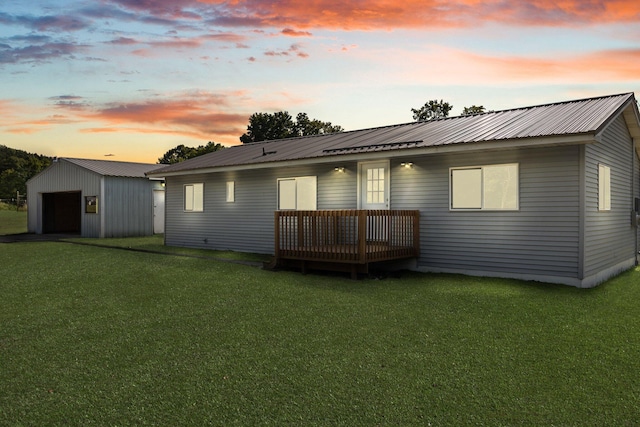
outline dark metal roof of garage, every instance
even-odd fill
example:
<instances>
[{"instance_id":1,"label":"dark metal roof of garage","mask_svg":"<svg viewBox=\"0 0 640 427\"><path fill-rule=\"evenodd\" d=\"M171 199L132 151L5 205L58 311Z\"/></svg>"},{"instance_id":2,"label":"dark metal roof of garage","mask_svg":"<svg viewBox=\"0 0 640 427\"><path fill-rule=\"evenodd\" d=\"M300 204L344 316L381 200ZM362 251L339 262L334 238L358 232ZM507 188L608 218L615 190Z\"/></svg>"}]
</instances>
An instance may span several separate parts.
<instances>
[{"instance_id":1,"label":"dark metal roof of garage","mask_svg":"<svg viewBox=\"0 0 640 427\"><path fill-rule=\"evenodd\" d=\"M59 160L63 160L104 176L145 178L147 173L151 172L167 165L157 164L153 164L113 161L97 160L68 158L59 158Z\"/></svg>"},{"instance_id":2,"label":"dark metal roof of garage","mask_svg":"<svg viewBox=\"0 0 640 427\"><path fill-rule=\"evenodd\" d=\"M228 167L258 166L276 162L294 162L306 159L335 159L339 156L367 153L386 152L391 156L406 150L462 146L471 148L471 144L490 142L506 143L515 141L534 144L544 138L555 137L582 137L593 140L621 111L636 111L632 116L632 133L640 133L637 109L633 93L621 94L507 110L421 122L417 122L323 135L274 140L235 146L155 170L150 175L157 176L196 172Z\"/></svg>"}]
</instances>

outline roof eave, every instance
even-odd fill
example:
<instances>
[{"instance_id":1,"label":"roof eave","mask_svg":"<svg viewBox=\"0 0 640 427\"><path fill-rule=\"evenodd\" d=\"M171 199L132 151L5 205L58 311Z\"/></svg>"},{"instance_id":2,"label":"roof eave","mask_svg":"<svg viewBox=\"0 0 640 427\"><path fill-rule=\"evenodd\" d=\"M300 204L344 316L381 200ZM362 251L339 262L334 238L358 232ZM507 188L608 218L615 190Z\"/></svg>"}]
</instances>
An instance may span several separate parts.
<instances>
[{"instance_id":1,"label":"roof eave","mask_svg":"<svg viewBox=\"0 0 640 427\"><path fill-rule=\"evenodd\" d=\"M538 148L555 146L580 145L598 142L594 133L523 138L515 139L460 143L429 147L411 148L396 150L377 151L368 153L338 154L326 156L289 160L210 167L171 172L153 172L147 173L147 177L163 178L177 176L182 176L237 171L251 169L263 169L290 166L299 166L343 162L365 161L382 159L410 157L448 153L479 151L493 151L517 148Z\"/></svg>"}]
</instances>

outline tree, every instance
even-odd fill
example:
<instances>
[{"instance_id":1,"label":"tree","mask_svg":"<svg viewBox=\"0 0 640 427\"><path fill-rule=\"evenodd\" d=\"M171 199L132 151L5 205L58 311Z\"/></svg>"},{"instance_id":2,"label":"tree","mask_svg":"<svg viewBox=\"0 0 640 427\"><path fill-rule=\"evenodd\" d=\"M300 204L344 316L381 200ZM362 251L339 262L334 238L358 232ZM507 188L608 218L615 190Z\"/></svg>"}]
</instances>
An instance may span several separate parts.
<instances>
[{"instance_id":1,"label":"tree","mask_svg":"<svg viewBox=\"0 0 640 427\"><path fill-rule=\"evenodd\" d=\"M344 131L341 126L333 125L329 122L325 122L315 119L310 119L306 113L299 113L294 120L286 110L274 113L255 113L250 116L247 131L240 138L241 143L248 143L302 136L317 135Z\"/></svg>"},{"instance_id":2,"label":"tree","mask_svg":"<svg viewBox=\"0 0 640 427\"><path fill-rule=\"evenodd\" d=\"M331 122L325 122L315 119L310 119L306 113L299 113L296 117L296 122L294 126L294 133L298 136L305 136L326 134L342 132L343 128L338 125L332 125Z\"/></svg>"},{"instance_id":3,"label":"tree","mask_svg":"<svg viewBox=\"0 0 640 427\"><path fill-rule=\"evenodd\" d=\"M34 154L0 145L0 198L5 199L15 198L18 191L22 194L26 194L26 181L31 178L51 164L51 158L43 155Z\"/></svg>"},{"instance_id":4,"label":"tree","mask_svg":"<svg viewBox=\"0 0 640 427\"><path fill-rule=\"evenodd\" d=\"M473 106L463 108L462 116L472 115L477 114L481 114L486 112L486 108L484 106L480 106L472 105Z\"/></svg>"},{"instance_id":5,"label":"tree","mask_svg":"<svg viewBox=\"0 0 640 427\"><path fill-rule=\"evenodd\" d=\"M418 109L411 109L414 121L428 121L448 117L450 110L454 107L447 102L435 100L430 100L423 106Z\"/></svg>"},{"instance_id":6,"label":"tree","mask_svg":"<svg viewBox=\"0 0 640 427\"><path fill-rule=\"evenodd\" d=\"M197 147L189 147L181 144L167 151L162 157L158 159L158 164L172 164L181 162L201 155L220 150L225 148L223 145L209 141L206 145L201 145Z\"/></svg>"},{"instance_id":7,"label":"tree","mask_svg":"<svg viewBox=\"0 0 640 427\"><path fill-rule=\"evenodd\" d=\"M240 138L241 143L248 143L269 140L280 139L295 136L294 126L294 122L290 114L284 111L273 113L255 113L250 116L247 131Z\"/></svg>"}]
</instances>

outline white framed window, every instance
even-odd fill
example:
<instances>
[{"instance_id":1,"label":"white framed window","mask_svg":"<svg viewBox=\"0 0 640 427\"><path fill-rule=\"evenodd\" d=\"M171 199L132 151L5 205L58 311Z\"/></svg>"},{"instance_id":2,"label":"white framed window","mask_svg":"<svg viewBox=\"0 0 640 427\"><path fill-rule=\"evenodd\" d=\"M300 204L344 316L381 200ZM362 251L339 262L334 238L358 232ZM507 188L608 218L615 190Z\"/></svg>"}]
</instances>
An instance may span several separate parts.
<instances>
[{"instance_id":1,"label":"white framed window","mask_svg":"<svg viewBox=\"0 0 640 427\"><path fill-rule=\"evenodd\" d=\"M598 207L599 211L611 211L611 182L610 167L599 163L598 168Z\"/></svg>"},{"instance_id":2,"label":"white framed window","mask_svg":"<svg viewBox=\"0 0 640 427\"><path fill-rule=\"evenodd\" d=\"M519 164L501 164L497 165L478 166L459 168L450 168L450 210L519 210Z\"/></svg>"},{"instance_id":3,"label":"white framed window","mask_svg":"<svg viewBox=\"0 0 640 427\"><path fill-rule=\"evenodd\" d=\"M385 203L385 175L386 175L384 167L375 167L366 169L367 176L366 179L366 199L367 203Z\"/></svg>"},{"instance_id":4,"label":"white framed window","mask_svg":"<svg viewBox=\"0 0 640 427\"><path fill-rule=\"evenodd\" d=\"M279 178L277 181L278 189L278 210L317 210L317 176L307 176L305 177Z\"/></svg>"},{"instance_id":5,"label":"white framed window","mask_svg":"<svg viewBox=\"0 0 640 427\"><path fill-rule=\"evenodd\" d=\"M231 203L235 202L235 182L233 181L227 181L226 184L226 202Z\"/></svg>"},{"instance_id":6,"label":"white framed window","mask_svg":"<svg viewBox=\"0 0 640 427\"><path fill-rule=\"evenodd\" d=\"M184 212L203 212L203 207L204 183L195 183L193 184L184 184Z\"/></svg>"}]
</instances>

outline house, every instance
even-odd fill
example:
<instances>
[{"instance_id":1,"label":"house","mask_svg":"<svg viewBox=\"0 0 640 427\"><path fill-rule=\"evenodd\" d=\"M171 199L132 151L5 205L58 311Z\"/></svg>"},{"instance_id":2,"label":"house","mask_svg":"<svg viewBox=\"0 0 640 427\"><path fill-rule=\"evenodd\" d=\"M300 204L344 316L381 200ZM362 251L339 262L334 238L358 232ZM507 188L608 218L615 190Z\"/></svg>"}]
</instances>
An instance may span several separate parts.
<instances>
[{"instance_id":1,"label":"house","mask_svg":"<svg viewBox=\"0 0 640 427\"><path fill-rule=\"evenodd\" d=\"M324 243L360 245L366 251L365 245L376 241L389 246L396 235L415 233L410 269L428 272L444 272L534 280L590 288L638 263L640 192L640 116L634 94L628 93L423 122L417 122L325 135L285 139L236 146L149 172L148 176L166 179L166 214L165 241L167 245L276 254L285 246L285 258L313 261L309 251L321 251ZM329 263L368 262L365 256L334 254ZM396 222L413 223L405 231L397 232ZM395 217L396 212L408 212L402 221ZM328 221L318 217L334 215L339 218ZM343 237L332 237L351 227Z\"/></svg>"},{"instance_id":2,"label":"house","mask_svg":"<svg viewBox=\"0 0 640 427\"><path fill-rule=\"evenodd\" d=\"M28 232L33 233L76 233L84 237L122 237L150 235L163 232L164 222L164 187L161 179L149 179L145 174L166 165L66 158L56 158L50 166L27 182L28 220Z\"/></svg>"}]
</instances>

